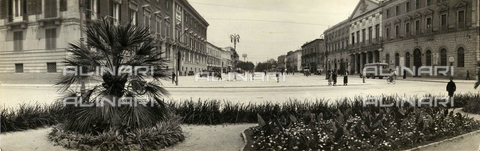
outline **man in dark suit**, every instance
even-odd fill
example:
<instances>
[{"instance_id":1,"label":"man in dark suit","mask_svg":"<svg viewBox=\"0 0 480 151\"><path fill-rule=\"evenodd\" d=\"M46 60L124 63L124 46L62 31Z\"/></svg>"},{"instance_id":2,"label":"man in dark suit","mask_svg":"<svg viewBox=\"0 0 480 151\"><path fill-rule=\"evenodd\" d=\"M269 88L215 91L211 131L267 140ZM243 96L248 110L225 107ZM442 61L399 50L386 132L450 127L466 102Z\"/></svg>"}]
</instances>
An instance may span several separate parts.
<instances>
[{"instance_id":1,"label":"man in dark suit","mask_svg":"<svg viewBox=\"0 0 480 151\"><path fill-rule=\"evenodd\" d=\"M453 81L453 77L450 77L450 82L448 82L446 89L448 92L448 94L450 98L453 97L454 93L456 90L456 86L454 82Z\"/></svg>"}]
</instances>

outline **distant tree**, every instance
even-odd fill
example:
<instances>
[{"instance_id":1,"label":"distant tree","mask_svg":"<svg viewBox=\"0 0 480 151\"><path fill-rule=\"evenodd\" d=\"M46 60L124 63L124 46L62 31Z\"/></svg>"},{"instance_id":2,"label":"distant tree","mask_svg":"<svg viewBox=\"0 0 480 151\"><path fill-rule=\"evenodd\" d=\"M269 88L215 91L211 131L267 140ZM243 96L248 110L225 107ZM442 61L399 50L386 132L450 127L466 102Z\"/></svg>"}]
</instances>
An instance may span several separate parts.
<instances>
[{"instance_id":1,"label":"distant tree","mask_svg":"<svg viewBox=\"0 0 480 151\"><path fill-rule=\"evenodd\" d=\"M250 71L254 69L255 67L255 65L251 62L238 62L237 65L237 67L245 71Z\"/></svg>"}]
</instances>

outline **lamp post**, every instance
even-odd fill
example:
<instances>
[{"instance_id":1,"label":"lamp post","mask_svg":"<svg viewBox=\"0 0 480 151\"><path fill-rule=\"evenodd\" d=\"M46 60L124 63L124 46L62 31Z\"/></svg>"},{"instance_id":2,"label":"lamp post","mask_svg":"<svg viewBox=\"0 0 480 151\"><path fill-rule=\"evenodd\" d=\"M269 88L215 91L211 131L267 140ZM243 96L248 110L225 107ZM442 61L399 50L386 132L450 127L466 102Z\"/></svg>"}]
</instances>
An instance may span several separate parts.
<instances>
[{"instance_id":1,"label":"lamp post","mask_svg":"<svg viewBox=\"0 0 480 151\"><path fill-rule=\"evenodd\" d=\"M235 56L236 52L236 44L239 43L240 36L237 34L235 33L230 35L231 41L233 44L234 42L234 48L235 54L234 52L234 57L237 57L239 55ZM232 59L234 59L233 64L233 66L232 64L234 71L236 67L236 62L235 58Z\"/></svg>"},{"instance_id":2,"label":"lamp post","mask_svg":"<svg viewBox=\"0 0 480 151\"><path fill-rule=\"evenodd\" d=\"M175 50L176 52L174 54L176 53L177 55L176 62L177 66L175 67L174 68L176 74L175 81L177 87L178 85L178 81L180 70L181 56L181 52L179 51L179 47L181 44L180 40L183 35L188 31L188 28L185 28L184 32L182 32L182 33L177 39L175 43L176 48ZM175 58L174 59L175 61ZM174 64L175 66L175 63Z\"/></svg>"}]
</instances>

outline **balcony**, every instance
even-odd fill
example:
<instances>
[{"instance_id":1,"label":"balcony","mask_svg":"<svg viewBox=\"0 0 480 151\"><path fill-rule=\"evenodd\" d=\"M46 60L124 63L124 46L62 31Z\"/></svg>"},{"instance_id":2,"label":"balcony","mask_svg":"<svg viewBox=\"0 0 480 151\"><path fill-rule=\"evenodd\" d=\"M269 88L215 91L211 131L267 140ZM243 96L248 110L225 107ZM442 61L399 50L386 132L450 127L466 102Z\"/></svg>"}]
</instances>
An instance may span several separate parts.
<instances>
[{"instance_id":1,"label":"balcony","mask_svg":"<svg viewBox=\"0 0 480 151\"><path fill-rule=\"evenodd\" d=\"M7 19L5 23L5 26L7 26L7 29L11 29L16 27L20 27L20 28L24 29L28 27L28 15L17 16L13 16L9 15L8 14Z\"/></svg>"}]
</instances>

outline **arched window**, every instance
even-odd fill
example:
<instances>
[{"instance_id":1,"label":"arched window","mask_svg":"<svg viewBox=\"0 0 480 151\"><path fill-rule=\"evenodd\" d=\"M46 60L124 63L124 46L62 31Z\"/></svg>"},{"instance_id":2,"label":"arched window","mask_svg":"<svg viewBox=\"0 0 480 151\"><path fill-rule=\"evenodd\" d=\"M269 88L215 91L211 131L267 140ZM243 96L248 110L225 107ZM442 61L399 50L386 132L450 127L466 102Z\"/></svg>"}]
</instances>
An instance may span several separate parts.
<instances>
[{"instance_id":1,"label":"arched window","mask_svg":"<svg viewBox=\"0 0 480 151\"><path fill-rule=\"evenodd\" d=\"M388 55L387 53L385 58L387 59L385 59L387 64L390 64L390 58L389 53Z\"/></svg>"},{"instance_id":2,"label":"arched window","mask_svg":"<svg viewBox=\"0 0 480 151\"><path fill-rule=\"evenodd\" d=\"M440 65L443 66L447 66L447 50L445 49L441 49L440 54Z\"/></svg>"},{"instance_id":3,"label":"arched window","mask_svg":"<svg viewBox=\"0 0 480 151\"><path fill-rule=\"evenodd\" d=\"M410 53L408 52L406 52L405 61L405 66L409 68L410 68Z\"/></svg>"},{"instance_id":4,"label":"arched window","mask_svg":"<svg viewBox=\"0 0 480 151\"><path fill-rule=\"evenodd\" d=\"M461 47L460 47L457 52L458 67L464 67L464 49Z\"/></svg>"},{"instance_id":5,"label":"arched window","mask_svg":"<svg viewBox=\"0 0 480 151\"><path fill-rule=\"evenodd\" d=\"M431 66L432 64L432 55L430 50L427 50L425 56L426 54L426 64L427 66Z\"/></svg>"},{"instance_id":6,"label":"arched window","mask_svg":"<svg viewBox=\"0 0 480 151\"><path fill-rule=\"evenodd\" d=\"M396 67L399 66L399 61L400 63L399 59L399 55L397 52L395 55L395 65Z\"/></svg>"}]
</instances>

